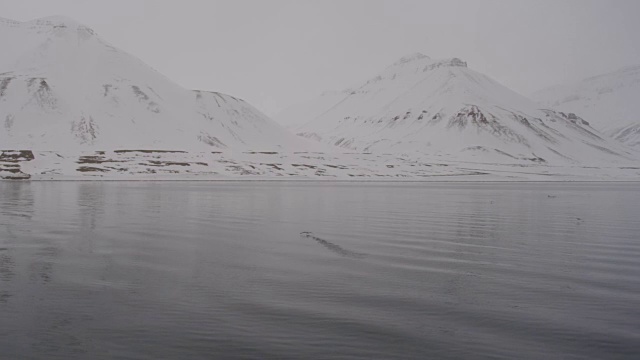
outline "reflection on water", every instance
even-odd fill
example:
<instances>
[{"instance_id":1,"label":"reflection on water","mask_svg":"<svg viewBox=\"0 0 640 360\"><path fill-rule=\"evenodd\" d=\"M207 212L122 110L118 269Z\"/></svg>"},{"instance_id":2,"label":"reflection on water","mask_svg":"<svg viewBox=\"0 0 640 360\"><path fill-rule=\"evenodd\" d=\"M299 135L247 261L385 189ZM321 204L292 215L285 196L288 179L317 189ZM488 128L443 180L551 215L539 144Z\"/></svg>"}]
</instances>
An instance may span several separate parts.
<instances>
[{"instance_id":1,"label":"reflection on water","mask_svg":"<svg viewBox=\"0 0 640 360\"><path fill-rule=\"evenodd\" d=\"M135 359L286 358L404 359L443 358L637 358L640 353L640 227L640 186L633 184L399 184L255 182L239 183L53 182L47 183L1 182L0 195L0 358L82 359L119 358Z\"/></svg>"}]
</instances>

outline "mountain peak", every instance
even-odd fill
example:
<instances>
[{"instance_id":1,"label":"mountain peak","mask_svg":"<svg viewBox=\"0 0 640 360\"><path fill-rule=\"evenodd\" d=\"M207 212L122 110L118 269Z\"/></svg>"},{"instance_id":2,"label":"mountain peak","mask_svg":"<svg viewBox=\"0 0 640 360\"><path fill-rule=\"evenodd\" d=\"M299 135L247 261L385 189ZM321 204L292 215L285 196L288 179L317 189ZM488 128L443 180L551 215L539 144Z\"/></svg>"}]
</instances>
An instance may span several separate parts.
<instances>
[{"instance_id":1,"label":"mountain peak","mask_svg":"<svg viewBox=\"0 0 640 360\"><path fill-rule=\"evenodd\" d=\"M64 16L53 16L24 22L16 22L0 19L0 47L3 51L0 61L0 85L0 143L3 147L35 150L80 151L95 149L151 149L207 151L211 149L285 149L302 147L301 141L244 101L224 94L205 92L192 92L177 85L135 57L108 44L79 22Z\"/></svg>"},{"instance_id":2,"label":"mountain peak","mask_svg":"<svg viewBox=\"0 0 640 360\"><path fill-rule=\"evenodd\" d=\"M430 59L430 57L418 52L410 54L404 56L394 63L394 65L400 65L418 60L426 59Z\"/></svg>"},{"instance_id":3,"label":"mountain peak","mask_svg":"<svg viewBox=\"0 0 640 360\"><path fill-rule=\"evenodd\" d=\"M90 38L96 35L93 29L69 17L61 15L55 15L35 19L23 22L0 17L0 26L15 28L21 28L30 29L37 32L44 31L48 32L51 31L56 34L61 35L67 33L76 33L86 39Z\"/></svg>"},{"instance_id":4,"label":"mountain peak","mask_svg":"<svg viewBox=\"0 0 640 360\"><path fill-rule=\"evenodd\" d=\"M451 156L458 159L487 159L495 157L497 161L529 163L599 161L623 161L626 153L613 141L600 136L580 116L548 110L540 110L536 104L482 74L467 68L467 63L459 58L432 59L418 53L407 56L357 87L346 96L326 97L295 110L306 123L296 130L300 136L353 151L408 154L415 151L422 154Z\"/></svg>"},{"instance_id":5,"label":"mountain peak","mask_svg":"<svg viewBox=\"0 0 640 360\"><path fill-rule=\"evenodd\" d=\"M63 26L70 27L76 27L82 25L74 19L63 15L53 15L49 16L35 19L27 22L40 25Z\"/></svg>"},{"instance_id":6,"label":"mountain peak","mask_svg":"<svg viewBox=\"0 0 640 360\"><path fill-rule=\"evenodd\" d=\"M90 36L95 34L93 30L89 27L79 22L72 18L66 16L60 15L56 15L52 16L49 16L36 19L22 23L25 24L41 28L50 28L57 31L61 31L68 30L82 34L86 36Z\"/></svg>"}]
</instances>

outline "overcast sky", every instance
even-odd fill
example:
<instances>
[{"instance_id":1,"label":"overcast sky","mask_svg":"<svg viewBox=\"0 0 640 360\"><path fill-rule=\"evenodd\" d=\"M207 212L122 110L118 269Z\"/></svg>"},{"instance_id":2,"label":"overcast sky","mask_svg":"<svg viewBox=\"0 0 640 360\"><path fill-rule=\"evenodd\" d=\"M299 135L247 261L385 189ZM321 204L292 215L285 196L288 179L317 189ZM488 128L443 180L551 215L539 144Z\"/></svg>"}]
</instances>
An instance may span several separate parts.
<instances>
[{"instance_id":1,"label":"overcast sky","mask_svg":"<svg viewBox=\"0 0 640 360\"><path fill-rule=\"evenodd\" d=\"M379 0L171 0L0 0L0 16L21 21L52 15L65 15L89 26L108 42L135 55L185 88L220 91L243 98L270 115L285 107L310 98L326 90L339 90L372 76L407 53L421 52L433 58L460 57L473 68L526 95L541 88L617 69L623 66L640 64L640 0L445 0L441 1Z\"/></svg>"}]
</instances>

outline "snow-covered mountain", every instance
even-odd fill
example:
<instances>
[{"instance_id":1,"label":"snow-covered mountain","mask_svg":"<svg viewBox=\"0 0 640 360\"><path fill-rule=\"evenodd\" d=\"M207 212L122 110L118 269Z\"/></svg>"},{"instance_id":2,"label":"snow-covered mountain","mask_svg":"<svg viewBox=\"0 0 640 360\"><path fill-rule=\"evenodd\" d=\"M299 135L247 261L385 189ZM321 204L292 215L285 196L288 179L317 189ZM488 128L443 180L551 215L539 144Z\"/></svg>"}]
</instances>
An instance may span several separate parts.
<instances>
[{"instance_id":1,"label":"snow-covered mountain","mask_svg":"<svg viewBox=\"0 0 640 360\"><path fill-rule=\"evenodd\" d=\"M88 27L64 17L50 17L26 22L0 19L0 144L1 149L61 150L77 151L91 149L172 149L205 151L209 149L258 150L296 149L304 145L304 140L294 136L243 100L216 92L185 90L136 58L110 45L98 36Z\"/></svg>"},{"instance_id":2,"label":"snow-covered mountain","mask_svg":"<svg viewBox=\"0 0 640 360\"><path fill-rule=\"evenodd\" d=\"M631 66L609 73L588 78L578 82L545 89L535 93L532 97L545 106L564 111L570 111L578 113L588 121L597 129L602 131L629 146L640 148L640 113L637 109L637 103L640 98L640 66Z\"/></svg>"},{"instance_id":3,"label":"snow-covered mountain","mask_svg":"<svg viewBox=\"0 0 640 360\"><path fill-rule=\"evenodd\" d=\"M540 109L536 103L512 91L488 77L468 68L466 62L456 58L440 60L434 60L422 54L414 54L401 59L370 80L338 93L327 93L314 101L284 111L277 119L284 123L304 123L294 130L301 136L355 151L373 152L438 154L460 159L513 162L546 162L551 161L580 163L599 161L624 161L633 156L627 148L602 135L581 118L573 114Z\"/></svg>"}]
</instances>

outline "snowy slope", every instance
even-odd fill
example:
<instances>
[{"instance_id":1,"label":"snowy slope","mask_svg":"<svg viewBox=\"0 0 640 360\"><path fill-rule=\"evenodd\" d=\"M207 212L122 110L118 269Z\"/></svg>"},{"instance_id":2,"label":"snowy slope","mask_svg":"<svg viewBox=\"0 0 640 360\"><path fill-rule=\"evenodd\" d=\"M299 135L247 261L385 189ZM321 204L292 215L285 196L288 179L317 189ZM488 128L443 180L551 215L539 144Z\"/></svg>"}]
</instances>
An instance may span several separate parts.
<instances>
[{"instance_id":1,"label":"snowy slope","mask_svg":"<svg viewBox=\"0 0 640 360\"><path fill-rule=\"evenodd\" d=\"M290 111L289 120L296 117L305 124L295 130L301 136L355 151L376 152L437 154L465 160L513 162L563 162L578 163L600 161L625 161L634 156L629 149L601 135L580 118L572 114L540 109L536 103L512 91L484 75L469 69L464 61L457 59L434 60L422 54L414 54L402 58L378 75L329 101L322 99L310 103L317 105L305 112L304 107Z\"/></svg>"},{"instance_id":2,"label":"snowy slope","mask_svg":"<svg viewBox=\"0 0 640 360\"><path fill-rule=\"evenodd\" d=\"M598 129L630 146L640 148L640 114L636 108L638 100L640 100L640 66L625 67L617 71L589 78L575 83L553 87L534 93L533 98L545 106L564 111L570 111L578 113Z\"/></svg>"},{"instance_id":3,"label":"snowy slope","mask_svg":"<svg viewBox=\"0 0 640 360\"><path fill-rule=\"evenodd\" d=\"M260 150L304 148L304 143L244 101L228 95L213 92L185 90L136 58L110 45L95 34L90 28L64 17L50 17L26 22L0 19L0 132L0 149L62 150L67 151L94 149L178 149L182 150L235 149Z\"/></svg>"}]
</instances>

